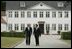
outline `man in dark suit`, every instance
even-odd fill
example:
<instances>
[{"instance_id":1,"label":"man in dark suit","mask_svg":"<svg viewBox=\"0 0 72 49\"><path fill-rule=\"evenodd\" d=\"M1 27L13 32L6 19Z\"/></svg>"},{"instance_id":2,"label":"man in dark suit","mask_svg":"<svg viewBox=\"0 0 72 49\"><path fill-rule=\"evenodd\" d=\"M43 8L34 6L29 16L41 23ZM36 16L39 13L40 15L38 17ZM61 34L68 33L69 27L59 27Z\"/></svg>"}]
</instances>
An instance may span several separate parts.
<instances>
[{"instance_id":1,"label":"man in dark suit","mask_svg":"<svg viewBox=\"0 0 72 49\"><path fill-rule=\"evenodd\" d=\"M37 24L36 23L36 27L34 27L34 32L33 33L35 38L36 44L36 46L39 46L39 36L41 36L40 28L39 28Z\"/></svg>"},{"instance_id":2,"label":"man in dark suit","mask_svg":"<svg viewBox=\"0 0 72 49\"><path fill-rule=\"evenodd\" d=\"M26 45L30 45L30 39L32 32L32 27L31 29L30 24L28 24L25 30L26 36Z\"/></svg>"}]
</instances>

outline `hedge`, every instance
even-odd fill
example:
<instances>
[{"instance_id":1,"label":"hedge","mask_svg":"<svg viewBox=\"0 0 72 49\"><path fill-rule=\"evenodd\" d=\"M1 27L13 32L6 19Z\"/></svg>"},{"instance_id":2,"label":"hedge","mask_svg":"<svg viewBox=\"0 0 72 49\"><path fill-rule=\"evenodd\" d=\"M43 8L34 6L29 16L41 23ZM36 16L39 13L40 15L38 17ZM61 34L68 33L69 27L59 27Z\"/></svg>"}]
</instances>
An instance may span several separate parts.
<instances>
[{"instance_id":1,"label":"hedge","mask_svg":"<svg viewBox=\"0 0 72 49\"><path fill-rule=\"evenodd\" d=\"M25 37L25 33L23 32L1 32L1 36L4 37Z\"/></svg>"},{"instance_id":2,"label":"hedge","mask_svg":"<svg viewBox=\"0 0 72 49\"><path fill-rule=\"evenodd\" d=\"M61 32L59 31L57 31L57 32L59 36Z\"/></svg>"},{"instance_id":3,"label":"hedge","mask_svg":"<svg viewBox=\"0 0 72 49\"><path fill-rule=\"evenodd\" d=\"M70 40L71 38L71 32L61 32L61 39L66 39Z\"/></svg>"}]
</instances>

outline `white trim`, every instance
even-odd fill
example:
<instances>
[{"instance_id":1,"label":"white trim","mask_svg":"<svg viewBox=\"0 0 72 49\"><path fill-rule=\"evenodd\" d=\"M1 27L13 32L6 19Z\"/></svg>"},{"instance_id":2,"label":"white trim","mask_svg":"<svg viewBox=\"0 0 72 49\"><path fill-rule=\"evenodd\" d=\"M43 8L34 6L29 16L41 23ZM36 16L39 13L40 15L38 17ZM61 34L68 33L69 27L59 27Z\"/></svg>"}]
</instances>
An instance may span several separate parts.
<instances>
[{"instance_id":1,"label":"white trim","mask_svg":"<svg viewBox=\"0 0 72 49\"><path fill-rule=\"evenodd\" d=\"M30 9L40 4L44 4L45 6L53 8L53 10L57 10L56 9L50 6L45 4L42 2L40 2L40 3L33 6L29 8L26 9ZM51 8L51 10L52 10L52 9Z\"/></svg>"}]
</instances>

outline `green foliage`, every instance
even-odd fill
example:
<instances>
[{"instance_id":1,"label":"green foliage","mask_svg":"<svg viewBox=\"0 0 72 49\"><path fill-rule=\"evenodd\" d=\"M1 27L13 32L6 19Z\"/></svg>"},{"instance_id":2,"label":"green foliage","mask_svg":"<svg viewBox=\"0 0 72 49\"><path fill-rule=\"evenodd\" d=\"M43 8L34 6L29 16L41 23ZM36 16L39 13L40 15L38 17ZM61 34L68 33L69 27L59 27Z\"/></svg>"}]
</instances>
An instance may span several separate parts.
<instances>
[{"instance_id":1,"label":"green foliage","mask_svg":"<svg viewBox=\"0 0 72 49\"><path fill-rule=\"evenodd\" d=\"M1 11L5 11L6 9L6 2L5 1L1 1Z\"/></svg>"},{"instance_id":2,"label":"green foliage","mask_svg":"<svg viewBox=\"0 0 72 49\"><path fill-rule=\"evenodd\" d=\"M58 35L60 35L60 31L57 31Z\"/></svg>"},{"instance_id":3,"label":"green foliage","mask_svg":"<svg viewBox=\"0 0 72 49\"><path fill-rule=\"evenodd\" d=\"M24 38L25 37L25 33L23 32L1 32L1 36L4 37L23 37Z\"/></svg>"},{"instance_id":4,"label":"green foliage","mask_svg":"<svg viewBox=\"0 0 72 49\"><path fill-rule=\"evenodd\" d=\"M71 32L61 32L61 39L71 39Z\"/></svg>"}]
</instances>

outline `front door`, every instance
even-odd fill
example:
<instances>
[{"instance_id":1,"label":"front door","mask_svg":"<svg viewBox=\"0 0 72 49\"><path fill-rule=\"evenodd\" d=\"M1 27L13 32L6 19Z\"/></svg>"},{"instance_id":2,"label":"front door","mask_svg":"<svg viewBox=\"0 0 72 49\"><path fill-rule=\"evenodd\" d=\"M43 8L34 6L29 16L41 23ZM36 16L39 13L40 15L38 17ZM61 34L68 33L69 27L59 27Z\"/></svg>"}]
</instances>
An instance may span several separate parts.
<instances>
[{"instance_id":1,"label":"front door","mask_svg":"<svg viewBox=\"0 0 72 49\"><path fill-rule=\"evenodd\" d=\"M42 34L44 34L44 24L39 24L40 29Z\"/></svg>"}]
</instances>

